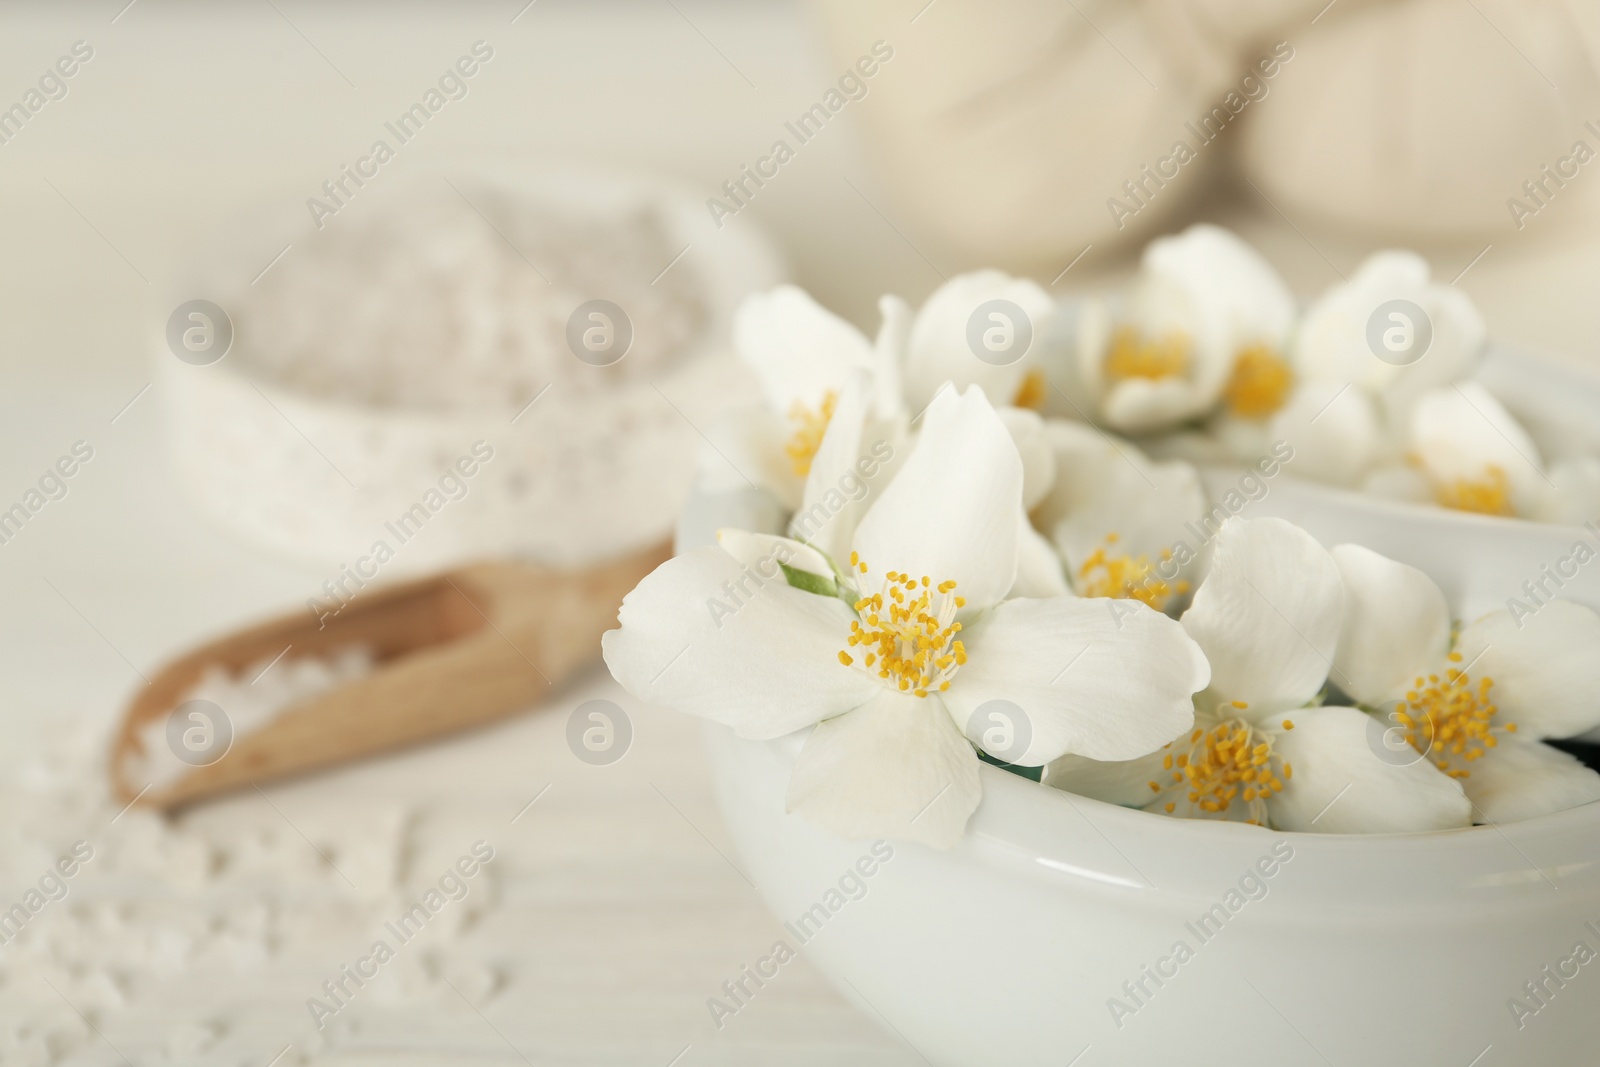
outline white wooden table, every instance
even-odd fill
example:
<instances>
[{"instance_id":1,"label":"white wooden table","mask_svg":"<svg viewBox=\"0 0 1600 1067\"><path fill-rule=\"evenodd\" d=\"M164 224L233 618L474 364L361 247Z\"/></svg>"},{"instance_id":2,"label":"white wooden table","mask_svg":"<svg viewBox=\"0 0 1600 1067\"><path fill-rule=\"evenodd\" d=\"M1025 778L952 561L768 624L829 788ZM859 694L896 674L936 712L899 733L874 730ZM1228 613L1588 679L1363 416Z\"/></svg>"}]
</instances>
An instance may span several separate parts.
<instances>
[{"instance_id":1,"label":"white wooden table","mask_svg":"<svg viewBox=\"0 0 1600 1067\"><path fill-rule=\"evenodd\" d=\"M113 3L6 14L0 38L0 101L9 102L77 38L92 42L96 56L0 155L0 375L0 510L11 505L78 439L92 443L96 457L0 553L0 908L8 907L80 836L97 855L0 955L0 1064L294 1064L911 1064L921 1060L844 1002L802 958L719 1032L705 1005L724 980L769 947L779 928L737 869L711 800L694 722L635 704L598 671L528 716L442 744L215 804L168 823L108 802L100 763L119 707L163 659L224 629L304 602L326 576L256 555L198 523L170 485L159 451L160 412L145 361L168 277L220 221L259 202L300 202L476 38L494 42L496 58L465 100L397 165L491 156L573 156L671 171L713 192L831 80L833 67L797 5L508 3L397 11L282 3L200 17L201 8ZM750 210L789 246L800 280L868 327L879 291L920 299L939 276L847 182L878 195L848 115L793 163ZM1594 358L1600 304L1587 297L1600 253L1587 232L1532 233L1497 242L1463 279L1498 336ZM352 963L446 866L481 838L497 850L485 873L319 1032L305 1004L344 963ZM1315 292L1352 268L1370 244L1247 204L1217 204L1216 215L1257 239L1303 293ZM611 768L582 765L564 745L565 714L594 694L618 701L635 717L635 748ZM1092 281L1127 265L1092 253L1068 280ZM1477 248L1444 248L1433 258L1446 278L1469 263ZM972 265L925 245L947 273Z\"/></svg>"},{"instance_id":2,"label":"white wooden table","mask_svg":"<svg viewBox=\"0 0 1600 1067\"><path fill-rule=\"evenodd\" d=\"M56 441L90 440L96 455L0 552L0 675L8 681L0 732L0 898L8 907L78 838L91 843L96 855L0 954L0 1063L122 1063L187 1063L264 1065L290 1044L281 1064L537 1063L641 1064L693 1064L919 1063L846 1003L801 959L719 1032L705 1001L781 933L736 865L711 798L695 722L633 702L598 668L528 715L444 743L204 806L168 822L137 808L124 814L106 797L101 762L116 711L163 658L217 630L299 604L315 576L251 555L195 521L167 481L157 450L158 407L147 394L113 424L109 420L140 386L130 379L62 389L10 390L0 401L0 486L25 485ZM568 712L596 695L621 703L636 727L629 754L607 768L580 763L564 740ZM419 936L402 947L384 930L479 839L494 847L495 857ZM382 936L398 947L395 959L319 1032L305 1002Z\"/></svg>"}]
</instances>

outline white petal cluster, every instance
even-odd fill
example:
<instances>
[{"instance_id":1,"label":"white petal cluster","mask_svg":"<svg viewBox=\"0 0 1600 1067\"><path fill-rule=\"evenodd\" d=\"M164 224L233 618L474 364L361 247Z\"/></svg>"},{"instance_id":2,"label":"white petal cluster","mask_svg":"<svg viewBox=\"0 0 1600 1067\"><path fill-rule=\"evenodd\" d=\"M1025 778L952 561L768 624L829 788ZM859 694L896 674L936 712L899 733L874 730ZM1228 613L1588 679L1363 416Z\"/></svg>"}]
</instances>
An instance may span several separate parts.
<instances>
[{"instance_id":1,"label":"white petal cluster","mask_svg":"<svg viewBox=\"0 0 1600 1067\"><path fill-rule=\"evenodd\" d=\"M1540 506L1540 489L1509 461L1534 446L1481 386L1456 379L1482 346L1481 324L1459 294L1432 285L1416 257L1381 255L1299 320L1286 289L1256 252L1223 230L1200 227L1151 246L1127 307L1058 308L1037 285L990 271L951 279L918 310L887 296L873 341L790 286L751 298L736 317L736 345L762 385L763 406L735 414L710 434L700 497L741 501L714 511L743 516L658 569L627 597L603 648L611 672L632 695L765 740L806 732L788 787L789 811L845 836L955 845L981 799L980 759L1036 773L1045 784L1166 815L1240 821L1305 832L1417 832L1528 817L1600 798L1600 776L1543 742L1600 728L1600 616L1571 603L1547 604L1533 626L1502 612L1460 627L1426 575L1352 544L1327 548L1287 521L1238 517L1238 506L1288 459L1331 480L1379 479L1378 444L1403 419L1416 458L1389 475L1420 497L1450 489L1476 501L1500 492L1517 513ZM1362 309L1391 298L1429 308L1442 385L1403 366L1337 385ZM1185 456L1198 447L1254 464L1217 504ZM1172 427L1187 419L1189 429L1138 443L1107 430ZM988 358L989 337L1030 339L1011 359ZM1493 436L1451 437L1471 413L1493 426ZM1043 414L1064 404L1089 420ZM1293 447L1270 436L1300 426Z\"/></svg>"},{"instance_id":2,"label":"white petal cluster","mask_svg":"<svg viewBox=\"0 0 1600 1067\"><path fill-rule=\"evenodd\" d=\"M1600 458L1580 452L1549 462L1521 421L1496 395L1472 378L1487 349L1486 323L1465 292L1432 278L1428 264L1412 251L1378 251L1301 311L1267 260L1238 237L1215 226L1199 225L1149 244L1134 282L1120 295L1086 298L1061 318L1072 320L1070 351L1061 357L1058 390L1079 417L1135 438L1150 455L1208 464L1250 462L1275 442L1288 442L1296 453L1293 476L1412 503L1536 521L1576 524L1600 509Z\"/></svg>"},{"instance_id":3,"label":"white petal cluster","mask_svg":"<svg viewBox=\"0 0 1600 1067\"><path fill-rule=\"evenodd\" d=\"M1301 832L1414 832L1524 819L1600 799L1600 775L1542 741L1577 736L1599 725L1600 615L1562 600L1523 620L1502 609L1458 629L1440 588L1422 572L1350 543L1326 550L1301 529L1281 520L1232 518L1217 539L1212 569L1180 621L1211 663L1211 686L1196 698L1196 728L1154 754L1115 766L1069 756L1050 766L1044 780L1063 789L1167 814L1253 822Z\"/></svg>"},{"instance_id":4,"label":"white petal cluster","mask_svg":"<svg viewBox=\"0 0 1600 1067\"><path fill-rule=\"evenodd\" d=\"M791 776L789 809L846 837L892 837L946 847L956 842L981 798L977 752L969 735L987 722L985 709L1004 707L1013 736L1009 762L1037 768L1069 752L1106 760L1128 759L1155 749L1193 722L1192 696L1207 684L1209 669L1195 642L1171 618L1138 604L1125 614L1107 611L1099 602L1063 594L1036 598L1012 595L1023 566L1025 465L1011 430L977 386L939 390L922 417L915 444L888 483L850 527L848 560L794 540L724 532L717 545L693 549L662 565L623 601L618 628L604 636L605 660L622 686L641 699L723 723L745 738L774 738L813 726ZM789 571L765 581L736 607L716 606L720 589L743 582L776 544ZM826 433L843 433L842 402Z\"/></svg>"}]
</instances>

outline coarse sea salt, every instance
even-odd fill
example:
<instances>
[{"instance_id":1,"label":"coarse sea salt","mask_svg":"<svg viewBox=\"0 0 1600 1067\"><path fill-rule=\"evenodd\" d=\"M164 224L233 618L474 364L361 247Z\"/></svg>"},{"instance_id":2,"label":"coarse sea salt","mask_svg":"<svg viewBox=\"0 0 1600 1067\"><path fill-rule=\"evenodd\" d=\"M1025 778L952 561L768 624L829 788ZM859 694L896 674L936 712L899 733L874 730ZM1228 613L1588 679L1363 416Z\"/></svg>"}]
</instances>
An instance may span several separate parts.
<instances>
[{"instance_id":1,"label":"coarse sea salt","mask_svg":"<svg viewBox=\"0 0 1600 1067\"><path fill-rule=\"evenodd\" d=\"M329 657L303 656L277 661L267 656L236 674L213 664L176 704L174 712L190 701L201 700L217 706L227 718L234 741L266 726L284 711L370 674L375 663L372 649L362 645L343 647ZM194 765L180 757L169 742L169 713L153 719L141 727L138 737L144 753L130 762L129 774L136 782L162 788L194 769Z\"/></svg>"},{"instance_id":2,"label":"coarse sea salt","mask_svg":"<svg viewBox=\"0 0 1600 1067\"><path fill-rule=\"evenodd\" d=\"M702 281L676 248L660 206L645 200L601 212L487 184L436 178L408 181L342 212L255 284L241 287L230 305L237 333L235 348L252 375L310 395L369 406L451 411L518 409L548 384L570 392L595 394L660 374L704 334L710 315ZM567 326L577 308L593 299L609 300L624 310L633 330L626 357L602 374L573 356Z\"/></svg>"}]
</instances>

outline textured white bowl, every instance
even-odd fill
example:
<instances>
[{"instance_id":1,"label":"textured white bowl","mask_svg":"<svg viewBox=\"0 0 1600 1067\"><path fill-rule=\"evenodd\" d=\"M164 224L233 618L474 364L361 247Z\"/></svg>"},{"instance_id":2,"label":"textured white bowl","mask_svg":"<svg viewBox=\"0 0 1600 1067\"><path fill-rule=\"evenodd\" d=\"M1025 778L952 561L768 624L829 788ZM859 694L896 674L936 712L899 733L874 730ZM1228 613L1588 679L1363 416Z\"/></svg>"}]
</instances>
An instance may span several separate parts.
<instances>
[{"instance_id":1,"label":"textured white bowl","mask_svg":"<svg viewBox=\"0 0 1600 1067\"><path fill-rule=\"evenodd\" d=\"M1518 824L1425 835L1357 836L1282 834L1240 825L1170 819L1066 794L986 765L981 769L984 798L962 842L948 853L897 842L860 899L844 904L807 942L788 931L784 940L822 969L843 993L941 1067L1005 1064L1111 1065L1360 1064L1370 1067L1467 1066L1493 1045L1481 1064L1566 1067L1596 1062L1600 957L1588 963L1519 1028L1508 999L1532 1003L1522 985L1571 956L1576 942L1600 953L1600 803ZM777 917L794 925L868 850L783 813L785 788L803 734L768 743L741 740L712 725L706 739L721 809L749 876ZM1294 851L1269 879L1265 897L1245 904L1203 942L1193 925L1279 845ZM1177 973L1158 986L1149 978L1134 1015L1111 1009L1112 997L1134 1007L1122 983L1140 981L1146 966ZM1177 965L1173 949L1183 940L1193 957Z\"/></svg>"},{"instance_id":2,"label":"textured white bowl","mask_svg":"<svg viewBox=\"0 0 1600 1067\"><path fill-rule=\"evenodd\" d=\"M593 397L562 396L557 388L519 418L516 408L453 412L371 407L325 399L252 378L233 354L210 366L191 366L175 359L160 336L154 340L157 377L165 402L169 455L179 481L201 514L261 549L333 570L385 538L396 552L384 575L435 568L475 557L516 557L558 566L578 566L638 549L667 535L692 481L701 428L721 409L743 397L747 385L727 344L732 311L744 293L776 284L783 276L778 256L754 226L714 228L699 199L655 179L571 171L526 173L485 168L473 176L583 209L649 203L659 206L675 245L693 246L685 261L702 280L710 314L702 338L653 381L638 380ZM468 493L438 510L420 537L401 545L385 526L409 510L478 439L494 448L494 458L468 480ZM204 269L238 278L243 264L210 263ZM280 222L276 239L297 231Z\"/></svg>"}]
</instances>

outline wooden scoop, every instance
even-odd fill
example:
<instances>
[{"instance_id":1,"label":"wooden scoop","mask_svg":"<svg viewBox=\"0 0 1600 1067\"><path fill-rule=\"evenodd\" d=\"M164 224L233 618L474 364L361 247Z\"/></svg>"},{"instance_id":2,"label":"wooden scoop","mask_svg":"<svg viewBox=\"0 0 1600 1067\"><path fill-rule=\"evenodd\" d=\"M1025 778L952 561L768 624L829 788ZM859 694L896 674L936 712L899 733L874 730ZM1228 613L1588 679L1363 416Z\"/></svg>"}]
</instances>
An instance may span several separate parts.
<instances>
[{"instance_id":1,"label":"wooden scoop","mask_svg":"<svg viewBox=\"0 0 1600 1067\"><path fill-rule=\"evenodd\" d=\"M109 758L112 789L121 802L169 809L215 794L340 763L484 723L530 707L598 655L600 634L614 625L621 598L671 553L664 543L637 554L582 571L565 572L509 563L483 563L363 594L321 625L305 610L257 625L192 651L161 670L128 709ZM210 666L220 665L234 675L273 656L328 656L356 644L370 648L377 663L370 674L285 709L259 729L235 737L225 756L158 787L138 778L143 726L172 712Z\"/></svg>"}]
</instances>

